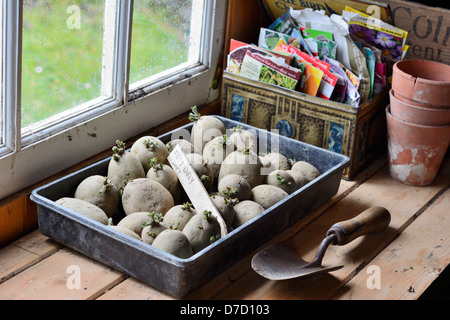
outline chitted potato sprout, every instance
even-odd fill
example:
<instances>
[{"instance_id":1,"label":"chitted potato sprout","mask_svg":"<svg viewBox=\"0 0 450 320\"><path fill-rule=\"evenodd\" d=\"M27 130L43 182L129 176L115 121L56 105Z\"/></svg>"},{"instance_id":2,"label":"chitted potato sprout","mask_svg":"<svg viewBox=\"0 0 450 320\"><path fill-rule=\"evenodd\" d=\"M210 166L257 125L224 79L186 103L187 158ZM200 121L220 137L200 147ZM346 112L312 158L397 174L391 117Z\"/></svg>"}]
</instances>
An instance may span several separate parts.
<instances>
[{"instance_id":1,"label":"chitted potato sprout","mask_svg":"<svg viewBox=\"0 0 450 320\"><path fill-rule=\"evenodd\" d=\"M135 179L141 178L145 178L145 172L143 167L140 161L130 152L125 150L125 144L123 141L117 140L116 145L112 148L113 154L108 166L108 176L113 184L116 185L120 192L122 192L127 183Z\"/></svg>"},{"instance_id":2,"label":"chitted potato sprout","mask_svg":"<svg viewBox=\"0 0 450 320\"><path fill-rule=\"evenodd\" d=\"M239 201L248 200L251 198L252 193L252 189L249 183L242 176L235 174L228 174L221 179L218 184L218 191L219 195L225 196L233 198L237 198Z\"/></svg>"},{"instance_id":3,"label":"chitted potato sprout","mask_svg":"<svg viewBox=\"0 0 450 320\"><path fill-rule=\"evenodd\" d=\"M219 212L226 224L229 230L232 226L235 216L234 205L239 201L235 198L227 198L223 196L216 194L211 194L210 197L213 203Z\"/></svg>"},{"instance_id":4,"label":"chitted potato sprout","mask_svg":"<svg viewBox=\"0 0 450 320\"><path fill-rule=\"evenodd\" d=\"M165 163L166 160L169 154L169 152L166 146L162 141L155 137L151 136L145 136L137 140L132 146L130 150L137 158L141 163L146 173L150 169L151 165L151 160L155 158L159 160L160 163Z\"/></svg>"},{"instance_id":5,"label":"chitted potato sprout","mask_svg":"<svg viewBox=\"0 0 450 320\"><path fill-rule=\"evenodd\" d=\"M198 212L193 208L191 203L186 203L181 205L177 205L173 207L168 211L164 217L164 221L167 226L172 229L176 229L182 231L190 219Z\"/></svg>"},{"instance_id":6,"label":"chitted potato sprout","mask_svg":"<svg viewBox=\"0 0 450 320\"><path fill-rule=\"evenodd\" d=\"M148 216L152 219L143 223L143 228L141 233L141 237L142 241L146 243L151 245L154 241L155 239L160 233L168 228L166 224L162 222L164 218L161 213L151 212Z\"/></svg>"},{"instance_id":7,"label":"chitted potato sprout","mask_svg":"<svg viewBox=\"0 0 450 320\"><path fill-rule=\"evenodd\" d=\"M67 197L64 197L57 200L56 203L66 208L74 211L86 217L105 225L108 225L109 222L106 214L103 210L89 202L79 199Z\"/></svg>"},{"instance_id":8,"label":"chitted potato sprout","mask_svg":"<svg viewBox=\"0 0 450 320\"><path fill-rule=\"evenodd\" d=\"M84 200L93 204L97 206L105 212L108 217L112 217L115 211L120 203L120 194L118 188L113 184L109 178L99 175L94 175L88 177L81 182L77 187L74 197L78 199Z\"/></svg>"},{"instance_id":9,"label":"chitted potato sprout","mask_svg":"<svg viewBox=\"0 0 450 320\"><path fill-rule=\"evenodd\" d=\"M158 212L164 215L168 210L174 206L174 200L170 192L162 185L159 182L146 178L136 179L128 183L124 189L122 197L122 204L125 214L129 215L135 212Z\"/></svg>"},{"instance_id":10,"label":"chitted potato sprout","mask_svg":"<svg viewBox=\"0 0 450 320\"><path fill-rule=\"evenodd\" d=\"M275 186L283 190L289 194L294 193L297 189L297 185L295 180L291 174L288 171L284 170L278 170L271 172L267 177L267 184Z\"/></svg>"},{"instance_id":11,"label":"chitted potato sprout","mask_svg":"<svg viewBox=\"0 0 450 320\"><path fill-rule=\"evenodd\" d=\"M193 216L184 228L182 232L185 234L195 254L210 245L220 238L220 226L218 222L215 218L210 211L204 211L203 213L199 213Z\"/></svg>"},{"instance_id":12,"label":"chitted potato sprout","mask_svg":"<svg viewBox=\"0 0 450 320\"><path fill-rule=\"evenodd\" d=\"M191 107L191 112L188 119L194 123L191 130L191 142L194 146L196 148L203 151L204 148L207 143L216 137L221 136L226 134L226 130L225 126L222 121L215 117L211 116L202 116L198 111L197 107Z\"/></svg>"}]
</instances>

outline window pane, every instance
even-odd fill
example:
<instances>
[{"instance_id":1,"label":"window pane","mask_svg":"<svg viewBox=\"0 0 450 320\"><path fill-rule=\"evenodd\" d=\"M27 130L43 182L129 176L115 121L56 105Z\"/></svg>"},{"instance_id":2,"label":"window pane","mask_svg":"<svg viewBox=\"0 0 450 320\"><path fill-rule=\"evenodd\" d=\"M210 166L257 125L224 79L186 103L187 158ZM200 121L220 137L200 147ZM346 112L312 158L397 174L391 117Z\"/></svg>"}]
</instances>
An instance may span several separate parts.
<instances>
[{"instance_id":1,"label":"window pane","mask_svg":"<svg viewBox=\"0 0 450 320\"><path fill-rule=\"evenodd\" d=\"M199 45L200 34L196 29L200 29L202 24L201 17L201 5L204 1L194 0L134 0L134 7L133 28L130 67L130 83L132 84L184 63L199 61ZM193 14L197 14L200 11L200 19L197 20L195 26L191 25Z\"/></svg>"},{"instance_id":2,"label":"window pane","mask_svg":"<svg viewBox=\"0 0 450 320\"><path fill-rule=\"evenodd\" d=\"M22 128L40 121L100 96L101 90L103 27L105 0L24 0L23 11L22 81Z\"/></svg>"}]
</instances>

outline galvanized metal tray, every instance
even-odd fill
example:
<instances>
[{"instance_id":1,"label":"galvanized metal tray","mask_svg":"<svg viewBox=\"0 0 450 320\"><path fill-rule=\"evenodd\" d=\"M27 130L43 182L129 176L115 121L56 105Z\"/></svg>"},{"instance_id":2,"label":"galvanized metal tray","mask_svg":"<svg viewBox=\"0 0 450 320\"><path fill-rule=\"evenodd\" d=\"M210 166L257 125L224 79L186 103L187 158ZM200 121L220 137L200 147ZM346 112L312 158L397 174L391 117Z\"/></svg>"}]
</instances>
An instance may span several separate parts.
<instances>
[{"instance_id":1,"label":"galvanized metal tray","mask_svg":"<svg viewBox=\"0 0 450 320\"><path fill-rule=\"evenodd\" d=\"M321 171L320 176L244 225L234 230L221 239L187 259L178 258L85 217L82 215L58 205L55 201L63 197L73 197L76 187L87 177L93 175L106 175L110 157L34 190L30 199L37 204L39 228L42 234L106 265L177 298L183 297L257 248L294 223L302 219L337 193L344 170L350 161L348 157L241 123L217 116L229 129L239 125L246 129L250 129L257 133L260 143L267 144L269 151L274 140L278 144L279 152L290 158L309 162ZM193 124L189 124L159 137L165 143L180 136L183 132L191 130Z\"/></svg>"}]
</instances>

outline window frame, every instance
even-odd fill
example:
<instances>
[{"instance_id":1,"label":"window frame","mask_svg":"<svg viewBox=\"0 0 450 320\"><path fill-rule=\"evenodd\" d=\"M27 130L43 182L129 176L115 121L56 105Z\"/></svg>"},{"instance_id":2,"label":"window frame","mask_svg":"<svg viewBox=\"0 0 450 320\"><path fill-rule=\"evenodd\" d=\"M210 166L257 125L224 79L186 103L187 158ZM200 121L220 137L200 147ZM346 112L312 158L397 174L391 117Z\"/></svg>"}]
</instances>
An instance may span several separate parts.
<instances>
[{"instance_id":1,"label":"window frame","mask_svg":"<svg viewBox=\"0 0 450 320\"><path fill-rule=\"evenodd\" d=\"M164 80L155 79L130 90L129 71L133 10L133 0L108 0L117 2L117 30L114 42L114 67L109 75L114 77L110 98L97 101L85 112L73 115L55 125L40 127L39 131L26 134L22 138L20 113L21 81L21 59L23 0L2 0L3 26L3 56L2 101L5 113L5 145L0 147L0 199L8 197L103 151L112 147L117 139L127 140L187 111L194 105L202 105L217 99L219 92L211 88L220 54L223 49L226 25L227 0L205 0L205 10L202 37L203 41L199 63L183 68L175 73L166 76Z\"/></svg>"}]
</instances>

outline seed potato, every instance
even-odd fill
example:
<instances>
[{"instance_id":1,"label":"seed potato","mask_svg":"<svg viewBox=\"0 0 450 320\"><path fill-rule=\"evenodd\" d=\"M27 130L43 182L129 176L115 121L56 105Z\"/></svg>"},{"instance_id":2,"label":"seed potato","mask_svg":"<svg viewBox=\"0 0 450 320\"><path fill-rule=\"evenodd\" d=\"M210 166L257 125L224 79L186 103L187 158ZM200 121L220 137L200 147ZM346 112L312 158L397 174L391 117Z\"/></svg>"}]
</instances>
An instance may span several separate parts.
<instances>
[{"instance_id":1,"label":"seed potato","mask_svg":"<svg viewBox=\"0 0 450 320\"><path fill-rule=\"evenodd\" d=\"M226 130L225 126L222 121L215 117L211 116L201 116L198 112L197 107L193 107L189 118L193 123L191 134L191 142L194 146L196 148L203 151L205 145L215 137L221 136L226 134Z\"/></svg>"},{"instance_id":2,"label":"seed potato","mask_svg":"<svg viewBox=\"0 0 450 320\"><path fill-rule=\"evenodd\" d=\"M234 206L235 214L235 218L233 223L233 227L236 228L240 227L260 214L265 210L262 206L255 202L250 200L247 200L240 202Z\"/></svg>"},{"instance_id":3,"label":"seed potato","mask_svg":"<svg viewBox=\"0 0 450 320\"><path fill-rule=\"evenodd\" d=\"M204 211L206 212L195 214L186 225L182 231L186 236L193 250L194 254L200 251L208 246L216 240L220 235L220 226L217 220L212 216L211 212Z\"/></svg>"},{"instance_id":4,"label":"seed potato","mask_svg":"<svg viewBox=\"0 0 450 320\"><path fill-rule=\"evenodd\" d=\"M152 222L153 219L150 213L151 212L136 212L122 218L117 225L119 227L125 228L129 230L130 230L138 235L141 235L144 227L148 223Z\"/></svg>"},{"instance_id":5,"label":"seed potato","mask_svg":"<svg viewBox=\"0 0 450 320\"><path fill-rule=\"evenodd\" d=\"M138 240L141 240L141 237L134 232L126 228L117 226L108 226L111 228L117 231L127 235Z\"/></svg>"},{"instance_id":6,"label":"seed potato","mask_svg":"<svg viewBox=\"0 0 450 320\"><path fill-rule=\"evenodd\" d=\"M290 194L296 191L297 189L296 181L293 177L288 171L284 170L276 170L272 172L267 176L267 184L275 186L283 190L289 194Z\"/></svg>"},{"instance_id":7,"label":"seed potato","mask_svg":"<svg viewBox=\"0 0 450 320\"><path fill-rule=\"evenodd\" d=\"M174 200L174 203L179 203L181 200L181 185L175 172L170 166L162 163L157 163L156 158L152 160L152 164L151 168L147 172L146 178L153 180L160 183L162 185L170 192Z\"/></svg>"},{"instance_id":8,"label":"seed potato","mask_svg":"<svg viewBox=\"0 0 450 320\"><path fill-rule=\"evenodd\" d=\"M200 179L208 192L211 192L214 184L214 176L212 168L208 163L201 155L193 153L189 153L191 154L186 154L186 159L197 174Z\"/></svg>"},{"instance_id":9,"label":"seed potato","mask_svg":"<svg viewBox=\"0 0 450 320\"><path fill-rule=\"evenodd\" d=\"M122 204L125 214L129 215L135 212L158 212L164 215L168 210L174 206L174 200L170 192L162 185L159 182L146 178L136 179L127 184L123 191L122 200Z\"/></svg>"},{"instance_id":10,"label":"seed potato","mask_svg":"<svg viewBox=\"0 0 450 320\"><path fill-rule=\"evenodd\" d=\"M318 177L320 176L320 172L318 169L308 162L304 161L297 161L292 167L292 171L295 171L300 173L305 177L308 182L312 181Z\"/></svg>"},{"instance_id":11,"label":"seed potato","mask_svg":"<svg viewBox=\"0 0 450 320\"><path fill-rule=\"evenodd\" d=\"M252 197L252 189L249 183L242 176L235 174L230 174L225 176L219 181L218 186L218 191L219 195L224 196L230 196L239 200L239 201L248 200Z\"/></svg>"},{"instance_id":12,"label":"seed potato","mask_svg":"<svg viewBox=\"0 0 450 320\"><path fill-rule=\"evenodd\" d=\"M169 228L167 226L164 222L163 224L163 219L164 219L161 214L157 213L150 213L151 220L148 222L144 222L142 231L141 236L142 241L151 245L154 241L155 238L163 231Z\"/></svg>"},{"instance_id":13,"label":"seed potato","mask_svg":"<svg viewBox=\"0 0 450 320\"><path fill-rule=\"evenodd\" d=\"M153 247L154 247L171 254L177 257L184 259L190 258L193 254L192 248L185 234L178 230L166 229L159 234L152 243Z\"/></svg>"},{"instance_id":14,"label":"seed potato","mask_svg":"<svg viewBox=\"0 0 450 320\"><path fill-rule=\"evenodd\" d=\"M219 177L219 181L224 177L230 174L235 174L243 177L249 184L252 188L264 182L266 178L261 173L262 164L257 154L249 150L237 150L226 157L220 169Z\"/></svg>"},{"instance_id":15,"label":"seed potato","mask_svg":"<svg viewBox=\"0 0 450 320\"><path fill-rule=\"evenodd\" d=\"M140 162L143 167L146 174L150 168L151 164L151 160L155 158L161 163L165 163L166 160L169 154L169 152L166 146L162 141L155 137L151 136L144 136L137 140L131 147L130 152L135 155Z\"/></svg>"},{"instance_id":16,"label":"seed potato","mask_svg":"<svg viewBox=\"0 0 450 320\"><path fill-rule=\"evenodd\" d=\"M201 150L195 148L192 144L192 143L186 140L182 139L174 139L166 144L167 150L168 148L169 153L173 151L173 150L176 146L180 146L181 150L186 154L191 153L197 153L201 155L202 154Z\"/></svg>"},{"instance_id":17,"label":"seed potato","mask_svg":"<svg viewBox=\"0 0 450 320\"><path fill-rule=\"evenodd\" d=\"M192 206L190 203L186 203L182 205L177 205L173 207L165 214L164 219L165 224L173 229L176 229L182 231L188 222L193 216L197 214L196 210Z\"/></svg>"},{"instance_id":18,"label":"seed potato","mask_svg":"<svg viewBox=\"0 0 450 320\"><path fill-rule=\"evenodd\" d=\"M56 203L66 208L74 211L86 217L108 226L108 217L104 211L98 207L94 205L89 202L79 199L67 197L62 198L57 200Z\"/></svg>"},{"instance_id":19,"label":"seed potato","mask_svg":"<svg viewBox=\"0 0 450 320\"><path fill-rule=\"evenodd\" d=\"M235 151L235 147L228 139L226 135L222 135L213 139L206 144L203 150L203 158L211 167L213 171L214 178L217 179L219 175L220 168L224 160L231 152Z\"/></svg>"},{"instance_id":20,"label":"seed potato","mask_svg":"<svg viewBox=\"0 0 450 320\"><path fill-rule=\"evenodd\" d=\"M104 211L108 217L112 217L115 211L118 207L120 203L120 194L118 189L111 181L108 177L104 177L100 175L93 175L85 179L78 185L74 195L75 198L83 200L91 203L95 205Z\"/></svg>"},{"instance_id":21,"label":"seed potato","mask_svg":"<svg viewBox=\"0 0 450 320\"><path fill-rule=\"evenodd\" d=\"M222 196L213 194L210 197L213 203L221 215L226 224L228 229L230 229L234 220L235 216L234 206L237 202L232 199L228 199Z\"/></svg>"},{"instance_id":22,"label":"seed potato","mask_svg":"<svg viewBox=\"0 0 450 320\"><path fill-rule=\"evenodd\" d=\"M145 172L143 167L139 160L131 153L125 150L125 144L119 140L116 141L116 146L113 147L113 155L109 163L108 168L108 176L113 184L116 185L119 190L123 190L123 189L128 182L136 179L145 177Z\"/></svg>"},{"instance_id":23,"label":"seed potato","mask_svg":"<svg viewBox=\"0 0 450 320\"><path fill-rule=\"evenodd\" d=\"M276 170L290 170L291 168L288 159L283 155L279 153L275 152L271 152L263 156L263 161L267 166L267 162L269 164L267 168L268 172L267 171L264 173L268 174Z\"/></svg>"},{"instance_id":24,"label":"seed potato","mask_svg":"<svg viewBox=\"0 0 450 320\"><path fill-rule=\"evenodd\" d=\"M253 201L261 205L265 209L267 209L274 205L285 198L289 196L287 192L277 187L272 185L263 184L257 186L252 189L252 201Z\"/></svg>"},{"instance_id":25,"label":"seed potato","mask_svg":"<svg viewBox=\"0 0 450 320\"><path fill-rule=\"evenodd\" d=\"M231 134L229 138L230 142L234 144L236 149L239 150L245 149L249 149L255 153L257 153L258 144L257 143L257 137L252 131L243 129L240 127L235 127L237 128L233 128L233 133Z\"/></svg>"}]
</instances>

